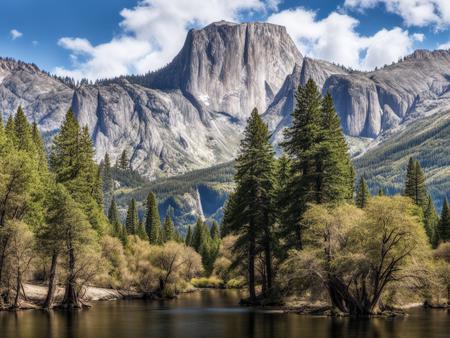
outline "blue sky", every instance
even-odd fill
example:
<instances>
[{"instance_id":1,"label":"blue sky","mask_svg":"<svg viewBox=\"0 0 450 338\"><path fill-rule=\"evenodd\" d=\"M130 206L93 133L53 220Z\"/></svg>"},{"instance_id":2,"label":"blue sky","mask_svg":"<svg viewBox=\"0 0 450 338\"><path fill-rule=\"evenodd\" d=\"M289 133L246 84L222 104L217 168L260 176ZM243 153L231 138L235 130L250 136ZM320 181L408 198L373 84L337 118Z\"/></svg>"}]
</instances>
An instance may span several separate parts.
<instances>
[{"instance_id":1,"label":"blue sky","mask_svg":"<svg viewBox=\"0 0 450 338\"><path fill-rule=\"evenodd\" d=\"M450 0L291 0L188 0L1 0L0 5L0 56L8 56L34 63L48 71L77 78L87 77L92 79L110 77L128 73L141 73L158 68L169 62L181 47L186 33L189 28L202 26L221 19L236 21L266 21L285 25L303 54L335 62L358 69L369 69L394 61L418 48L436 49L440 47L450 48Z\"/></svg>"}]
</instances>

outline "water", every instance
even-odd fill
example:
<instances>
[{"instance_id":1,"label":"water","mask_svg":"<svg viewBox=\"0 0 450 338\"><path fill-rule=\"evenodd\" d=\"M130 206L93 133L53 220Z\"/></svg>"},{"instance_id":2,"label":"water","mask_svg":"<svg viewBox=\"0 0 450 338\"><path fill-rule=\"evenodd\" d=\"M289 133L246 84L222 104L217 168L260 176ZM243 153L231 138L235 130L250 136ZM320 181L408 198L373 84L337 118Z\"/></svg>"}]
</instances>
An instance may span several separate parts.
<instances>
[{"instance_id":1,"label":"water","mask_svg":"<svg viewBox=\"0 0 450 338\"><path fill-rule=\"evenodd\" d=\"M238 291L209 290L183 295L177 300L156 302L139 300L107 302L98 302L89 310L69 312L57 311L50 312L40 311L25 311L16 313L0 312L0 338L166 338L302 338L346 337L397 338L450 338L450 313L444 310L428 310L416 309L411 311L410 316L405 318L358 320L345 318L338 319L304 316L257 310L237 306L239 295Z\"/></svg>"}]
</instances>

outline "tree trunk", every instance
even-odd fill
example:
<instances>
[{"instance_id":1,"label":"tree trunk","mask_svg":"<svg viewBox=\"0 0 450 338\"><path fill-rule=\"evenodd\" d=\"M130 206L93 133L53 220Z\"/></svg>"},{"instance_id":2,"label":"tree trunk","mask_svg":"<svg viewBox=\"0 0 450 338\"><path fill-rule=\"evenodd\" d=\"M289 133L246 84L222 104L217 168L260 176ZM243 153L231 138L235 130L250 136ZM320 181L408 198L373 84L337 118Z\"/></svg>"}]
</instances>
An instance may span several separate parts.
<instances>
[{"instance_id":1,"label":"tree trunk","mask_svg":"<svg viewBox=\"0 0 450 338\"><path fill-rule=\"evenodd\" d=\"M269 216L267 212L265 214L265 230L264 228L265 234L264 250L265 260L265 266L267 283L267 287L268 295L271 295L272 289L273 270L272 265L272 256L271 239L272 241L270 230L269 220Z\"/></svg>"},{"instance_id":2,"label":"tree trunk","mask_svg":"<svg viewBox=\"0 0 450 338\"><path fill-rule=\"evenodd\" d=\"M249 297L251 302L252 302L256 300L255 283L255 241L254 235L255 234L251 233L249 246L248 253L248 265L249 293ZM253 228L249 231L253 232Z\"/></svg>"},{"instance_id":3,"label":"tree trunk","mask_svg":"<svg viewBox=\"0 0 450 338\"><path fill-rule=\"evenodd\" d=\"M373 306L371 306L369 301L367 295L361 296L361 299L356 299L349 291L347 286L336 276L330 275L328 278L328 289L330 298L333 306L337 308L342 312L347 313L353 316L365 316L369 315L373 313L373 308L377 306L378 302Z\"/></svg>"},{"instance_id":4,"label":"tree trunk","mask_svg":"<svg viewBox=\"0 0 450 338\"><path fill-rule=\"evenodd\" d=\"M16 282L16 292L13 305L13 308L16 309L18 308L20 295L21 291L21 273L19 269L18 269L17 273Z\"/></svg>"},{"instance_id":5,"label":"tree trunk","mask_svg":"<svg viewBox=\"0 0 450 338\"><path fill-rule=\"evenodd\" d=\"M296 249L298 250L302 250L302 228L300 224L297 224L295 230L296 228Z\"/></svg>"},{"instance_id":6,"label":"tree trunk","mask_svg":"<svg viewBox=\"0 0 450 338\"><path fill-rule=\"evenodd\" d=\"M81 308L81 304L80 302L78 293L76 289L75 263L77 262L75 260L74 249L70 247L69 252L69 272L67 280L64 298L63 302L63 306L69 308Z\"/></svg>"},{"instance_id":7,"label":"tree trunk","mask_svg":"<svg viewBox=\"0 0 450 338\"><path fill-rule=\"evenodd\" d=\"M51 266L50 271L48 289L47 295L45 300L43 306L46 309L51 309L53 305L53 302L56 284L56 273L58 256L55 252L52 256Z\"/></svg>"}]
</instances>

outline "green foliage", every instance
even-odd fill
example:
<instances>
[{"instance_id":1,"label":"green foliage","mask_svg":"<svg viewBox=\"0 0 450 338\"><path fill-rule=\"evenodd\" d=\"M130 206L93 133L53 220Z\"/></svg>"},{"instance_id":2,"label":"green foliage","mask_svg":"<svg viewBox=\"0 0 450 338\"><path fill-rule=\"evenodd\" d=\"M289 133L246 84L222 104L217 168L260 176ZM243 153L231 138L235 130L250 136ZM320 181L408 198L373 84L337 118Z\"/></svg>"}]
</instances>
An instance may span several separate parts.
<instances>
[{"instance_id":1,"label":"green foliage","mask_svg":"<svg viewBox=\"0 0 450 338\"><path fill-rule=\"evenodd\" d=\"M162 242L160 215L159 214L157 203L155 195L151 192L148 193L147 200L146 221L145 226L145 230L147 234L149 240L151 244L161 244Z\"/></svg>"},{"instance_id":2,"label":"green foliage","mask_svg":"<svg viewBox=\"0 0 450 338\"><path fill-rule=\"evenodd\" d=\"M61 127L59 133L55 136L49 159L51 169L55 174L56 182L64 184L76 202L81 204L93 228L102 234L107 231L108 224L103 211L102 186L98 167L93 159L94 151L91 139L87 128L80 129L80 128L71 110L69 110Z\"/></svg>"},{"instance_id":3,"label":"green foliage","mask_svg":"<svg viewBox=\"0 0 450 338\"><path fill-rule=\"evenodd\" d=\"M288 246L302 247L301 233L302 229L301 218L309 203L332 203L350 200L353 196L353 180L354 172L349 158L347 146L331 97L328 93L323 99L313 80L309 79L305 86L299 86L296 95L296 107L292 115L292 125L285 130L285 141L281 144L291 161L289 181L283 194L288 194L282 198L287 202L281 212L281 222L289 228L282 230L288 237Z\"/></svg>"},{"instance_id":4,"label":"green foliage","mask_svg":"<svg viewBox=\"0 0 450 338\"><path fill-rule=\"evenodd\" d=\"M425 176L420 165L420 163L412 158L410 158L408 162L405 184L404 195L409 197L413 200L415 204L419 206L424 210L427 206L428 199L427 194L425 183Z\"/></svg>"},{"instance_id":5,"label":"green foliage","mask_svg":"<svg viewBox=\"0 0 450 338\"><path fill-rule=\"evenodd\" d=\"M370 193L368 186L364 177L362 176L359 181L356 192L355 202L356 206L360 208L364 208L366 207L371 196Z\"/></svg>"},{"instance_id":6,"label":"green foliage","mask_svg":"<svg viewBox=\"0 0 450 338\"><path fill-rule=\"evenodd\" d=\"M445 199L443 205L441 216L437 231L438 234L438 238L440 242L446 242L450 241L450 211L447 199Z\"/></svg>"},{"instance_id":7,"label":"green foliage","mask_svg":"<svg viewBox=\"0 0 450 338\"><path fill-rule=\"evenodd\" d=\"M129 235L136 235L139 225L138 213L137 209L136 202L133 198L130 202L127 213L125 225L126 230Z\"/></svg>"},{"instance_id":8,"label":"green foliage","mask_svg":"<svg viewBox=\"0 0 450 338\"><path fill-rule=\"evenodd\" d=\"M173 241L177 241L178 239L177 233L172 220L170 213L167 213L164 220L163 227L162 237L164 242Z\"/></svg>"},{"instance_id":9,"label":"green foliage","mask_svg":"<svg viewBox=\"0 0 450 338\"><path fill-rule=\"evenodd\" d=\"M192 230L191 226L188 226L188 230L185 238L185 245L188 246L192 246Z\"/></svg>"}]
</instances>

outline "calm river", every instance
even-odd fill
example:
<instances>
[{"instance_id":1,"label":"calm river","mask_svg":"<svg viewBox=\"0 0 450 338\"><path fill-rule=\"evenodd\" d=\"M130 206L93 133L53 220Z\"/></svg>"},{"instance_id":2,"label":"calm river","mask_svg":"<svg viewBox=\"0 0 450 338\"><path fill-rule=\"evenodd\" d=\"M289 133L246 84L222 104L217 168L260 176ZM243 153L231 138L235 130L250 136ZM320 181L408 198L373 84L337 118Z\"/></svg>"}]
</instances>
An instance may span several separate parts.
<instances>
[{"instance_id":1,"label":"calm river","mask_svg":"<svg viewBox=\"0 0 450 338\"><path fill-rule=\"evenodd\" d=\"M239 293L235 291L209 290L183 295L176 300L159 302L134 300L130 301L102 302L95 303L90 310L71 312L26 311L17 313L0 312L0 338L7 338L173 338L287 338L294 337L298 338L351 337L359 338L363 337L384 338L390 337L427 338L450 338L450 313L443 310L412 310L409 317L392 319L353 320L347 318L337 319L303 316L242 308L238 306Z\"/></svg>"}]
</instances>

